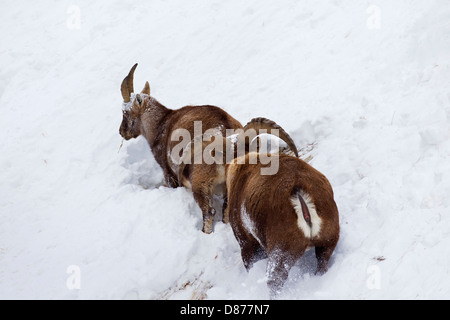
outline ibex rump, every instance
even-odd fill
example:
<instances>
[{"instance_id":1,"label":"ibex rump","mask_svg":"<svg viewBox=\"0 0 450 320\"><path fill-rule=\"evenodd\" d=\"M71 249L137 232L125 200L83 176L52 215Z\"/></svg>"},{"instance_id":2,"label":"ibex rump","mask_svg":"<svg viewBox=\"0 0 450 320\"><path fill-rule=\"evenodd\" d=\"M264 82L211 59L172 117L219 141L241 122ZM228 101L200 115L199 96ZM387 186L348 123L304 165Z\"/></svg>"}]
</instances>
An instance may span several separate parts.
<instances>
[{"instance_id":1,"label":"ibex rump","mask_svg":"<svg viewBox=\"0 0 450 320\"><path fill-rule=\"evenodd\" d=\"M325 176L305 162L295 157L284 155L279 155L279 171L274 175L260 175L261 164L237 164L237 159L226 166L228 205L230 224L241 248L241 255L246 269L250 269L254 262L262 258L268 257L267 273L268 279L268 285L272 295L276 294L283 285L288 276L289 270L308 248L314 247L318 263L316 273L323 273L327 271L329 260L335 248L339 238L339 223L338 210L334 200L332 188Z\"/></svg>"}]
</instances>

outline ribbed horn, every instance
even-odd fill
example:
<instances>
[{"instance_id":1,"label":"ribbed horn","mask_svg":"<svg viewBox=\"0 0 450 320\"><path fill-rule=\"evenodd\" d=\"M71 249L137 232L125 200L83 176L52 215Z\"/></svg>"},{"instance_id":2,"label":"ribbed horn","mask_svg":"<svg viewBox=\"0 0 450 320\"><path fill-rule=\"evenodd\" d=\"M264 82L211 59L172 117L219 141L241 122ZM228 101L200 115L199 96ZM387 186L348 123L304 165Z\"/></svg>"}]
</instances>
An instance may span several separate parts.
<instances>
[{"instance_id":1,"label":"ribbed horn","mask_svg":"<svg viewBox=\"0 0 450 320\"><path fill-rule=\"evenodd\" d=\"M296 146L293 140L287 132L279 125L273 121L266 118L259 117L253 119L244 126L244 132L249 129L253 129L257 131L259 135L259 130L264 129L268 130L268 133L271 133L271 129L275 129L279 130L279 134L280 134L279 138L286 142L289 147L294 153L297 158L298 156L298 151Z\"/></svg>"},{"instance_id":2,"label":"ribbed horn","mask_svg":"<svg viewBox=\"0 0 450 320\"><path fill-rule=\"evenodd\" d=\"M124 79L121 85L121 91L123 98L126 103L130 102L131 93L135 92L134 91L133 79L134 77L134 72L138 64L137 62L131 69L129 73Z\"/></svg>"}]
</instances>

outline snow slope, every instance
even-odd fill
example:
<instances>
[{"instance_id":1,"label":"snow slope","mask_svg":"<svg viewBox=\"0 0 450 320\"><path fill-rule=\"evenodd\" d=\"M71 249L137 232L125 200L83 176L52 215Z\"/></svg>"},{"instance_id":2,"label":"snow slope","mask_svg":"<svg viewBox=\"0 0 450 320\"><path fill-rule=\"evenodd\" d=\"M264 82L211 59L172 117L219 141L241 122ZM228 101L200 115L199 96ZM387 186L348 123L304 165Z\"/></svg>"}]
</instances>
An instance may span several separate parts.
<instances>
[{"instance_id":1,"label":"snow slope","mask_svg":"<svg viewBox=\"0 0 450 320\"><path fill-rule=\"evenodd\" d=\"M297 1L169 1L29 1L2 3L0 26L2 45L0 52L0 126L3 130L0 153L0 299L268 299L264 261L259 261L248 274L243 266L238 245L229 226L217 220L213 235L201 233L201 213L188 190L162 187L162 173L143 138L125 143L120 151L121 98L119 85L133 63L139 62L134 81L137 91L149 80L153 96L168 107L176 108L189 104L214 104L222 107L243 123L256 116L265 116L281 124L312 159L310 163L328 177L333 186L341 220L341 238L326 275L314 276L315 260L312 250L293 268L280 299L449 299L450 189L450 4L445 0Z\"/></svg>"}]
</instances>

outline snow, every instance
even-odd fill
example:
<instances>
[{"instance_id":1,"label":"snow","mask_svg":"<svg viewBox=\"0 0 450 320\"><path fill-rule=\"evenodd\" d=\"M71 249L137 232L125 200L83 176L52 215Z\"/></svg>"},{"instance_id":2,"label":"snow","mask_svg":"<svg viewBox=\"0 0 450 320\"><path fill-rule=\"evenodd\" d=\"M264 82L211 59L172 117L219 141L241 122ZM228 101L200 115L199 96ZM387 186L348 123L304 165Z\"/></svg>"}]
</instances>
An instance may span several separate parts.
<instances>
[{"instance_id":1,"label":"snow","mask_svg":"<svg viewBox=\"0 0 450 320\"><path fill-rule=\"evenodd\" d=\"M306 238L313 239L320 234L322 219L318 215L314 204L309 194L299 189L300 195L303 199L309 213L310 225L306 222L306 218L298 194L292 196L290 200L294 209L297 213L297 222L298 226L302 231Z\"/></svg>"},{"instance_id":2,"label":"snow","mask_svg":"<svg viewBox=\"0 0 450 320\"><path fill-rule=\"evenodd\" d=\"M154 97L168 107L176 108L191 104L213 104L222 107L244 124L254 117L268 117L284 127L314 167L326 175L333 187L340 214L341 237L326 274L316 277L314 250L308 251L293 269L279 299L449 299L450 189L450 4L442 0L300 1L184 1L57 1L4 3L0 21L2 48L0 55L0 126L4 133L0 149L0 299L266 299L270 296L265 282L267 259L257 262L247 274L242 262L239 247L229 225L224 225L219 214L211 235L201 233L202 215L189 191L182 188L170 189L163 186L163 176L143 137L127 142L117 152L122 139L118 132L122 116L120 84L134 63L139 62L133 85L138 93L148 79Z\"/></svg>"},{"instance_id":3,"label":"snow","mask_svg":"<svg viewBox=\"0 0 450 320\"><path fill-rule=\"evenodd\" d=\"M136 95L136 93L131 93L130 96L130 101L128 102L123 101L122 104L122 110L125 111L130 111L132 108Z\"/></svg>"}]
</instances>

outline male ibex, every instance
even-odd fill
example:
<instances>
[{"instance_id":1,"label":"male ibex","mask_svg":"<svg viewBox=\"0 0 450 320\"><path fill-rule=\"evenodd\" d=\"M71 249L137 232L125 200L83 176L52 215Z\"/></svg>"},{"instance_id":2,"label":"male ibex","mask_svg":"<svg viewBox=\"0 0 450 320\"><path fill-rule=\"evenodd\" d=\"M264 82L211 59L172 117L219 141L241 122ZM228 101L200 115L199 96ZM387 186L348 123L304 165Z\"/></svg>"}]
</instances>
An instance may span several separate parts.
<instances>
[{"instance_id":1,"label":"male ibex","mask_svg":"<svg viewBox=\"0 0 450 320\"><path fill-rule=\"evenodd\" d=\"M227 200L225 182L225 164L231 161L240 154L243 155L249 152L252 144L257 148L258 139L262 133L276 134L287 146L294 155L298 156L297 150L295 144L290 136L277 123L265 118L255 118L245 125L244 130L237 130L236 134L231 136L225 137L219 134L198 136L185 148L178 171L178 181L184 186L192 190L194 198L202 211L203 219L203 232L208 233L212 232L212 227L215 214L215 210L213 206L213 195L221 192L224 200L223 209L223 222L227 224L228 220L226 213ZM195 163L196 158L203 161ZM208 158L213 159L208 162ZM208 154L209 151L214 154ZM275 152L279 152L278 148Z\"/></svg>"},{"instance_id":2,"label":"male ibex","mask_svg":"<svg viewBox=\"0 0 450 320\"><path fill-rule=\"evenodd\" d=\"M228 197L228 204L227 208L232 229L240 245L242 258L247 271L257 260L268 257L267 274L269 288L272 296L276 295L287 279L289 271L294 264L310 247L315 247L315 252L318 263L316 273L322 274L327 271L329 260L335 248L339 238L339 223L338 210L334 200L332 187L325 176L305 162L294 156L278 155L279 171L273 175L260 175L261 164L238 164L239 158L226 165L226 181ZM248 158L250 154L243 156Z\"/></svg>"},{"instance_id":3,"label":"male ibex","mask_svg":"<svg viewBox=\"0 0 450 320\"><path fill-rule=\"evenodd\" d=\"M272 160L278 162L278 170L271 175L261 175L262 170L268 165L260 160L264 154L259 150L250 153L249 141L245 141L245 154L237 155L237 141L246 137L242 133L234 137L214 136L223 146L224 152L232 155L231 160L223 154L216 155L224 162L209 165L185 164L185 160L194 157L197 152L205 152L211 143L197 137L202 143L202 147L196 150L189 145L184 151L183 163L179 168L179 179L182 184L191 188L203 214L203 229L211 232L213 219L212 198L214 188L225 183L226 187L227 203L224 215L224 221L228 219L241 248L241 255L245 266L248 271L256 260L268 257L267 275L269 288L272 296L276 294L284 283L292 266L310 247L314 247L318 263L316 273L323 273L327 271L329 260L339 239L339 219L337 207L334 201L332 188L325 176L305 162L299 159L296 146L288 134L272 121L262 118L257 118L249 122L243 129L256 129L258 135L261 129L279 128L279 137L286 142L291 155L282 154L276 150L271 154ZM232 138L236 141L233 145L229 143ZM252 164L252 158L259 160Z\"/></svg>"},{"instance_id":4,"label":"male ibex","mask_svg":"<svg viewBox=\"0 0 450 320\"><path fill-rule=\"evenodd\" d=\"M167 108L150 96L150 87L148 82L146 82L144 88L140 94L134 94L133 79L134 74L137 64L135 64L123 81L121 85L121 92L124 100L123 109L123 118L119 131L122 137L126 140L143 135L146 139L158 164L162 167L167 185L174 188L180 185L177 178L178 164L173 159L172 150L180 142L172 139L172 134L178 129L185 129L191 136L190 141L194 135L194 122L201 122L201 134L208 129L217 128L224 136L226 133L226 129L237 129L242 128L242 125L225 111L218 107L209 105L197 106L188 106L175 110Z\"/></svg>"}]
</instances>

